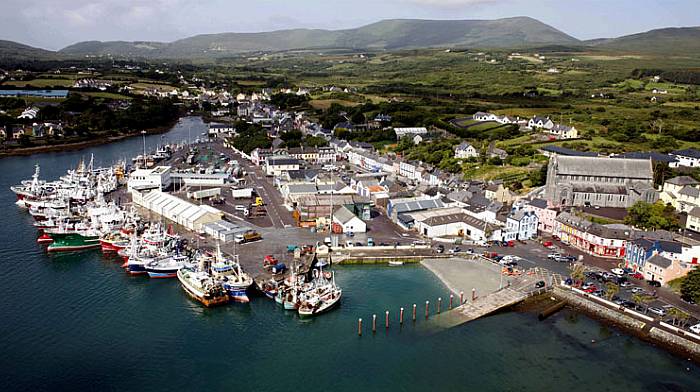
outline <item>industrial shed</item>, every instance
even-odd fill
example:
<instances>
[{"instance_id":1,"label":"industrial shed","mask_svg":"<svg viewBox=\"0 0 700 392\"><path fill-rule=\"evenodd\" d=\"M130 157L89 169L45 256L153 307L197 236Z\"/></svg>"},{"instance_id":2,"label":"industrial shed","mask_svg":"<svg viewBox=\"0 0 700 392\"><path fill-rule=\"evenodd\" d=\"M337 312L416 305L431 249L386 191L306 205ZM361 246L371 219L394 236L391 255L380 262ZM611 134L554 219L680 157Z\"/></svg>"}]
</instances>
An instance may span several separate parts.
<instances>
[{"instance_id":1,"label":"industrial shed","mask_svg":"<svg viewBox=\"0 0 700 392\"><path fill-rule=\"evenodd\" d=\"M134 192L132 196L134 203L143 207L172 221L192 231L199 232L203 232L202 226L207 223L218 221L222 219L223 213L217 209L210 206L204 205L199 206L170 194L157 191L153 191L146 193Z\"/></svg>"},{"instance_id":2,"label":"industrial shed","mask_svg":"<svg viewBox=\"0 0 700 392\"><path fill-rule=\"evenodd\" d=\"M225 242L229 242L234 240L236 234L241 234L250 230L250 227L240 226L230 222L222 220L212 222L202 225L204 233L219 241Z\"/></svg>"}]
</instances>

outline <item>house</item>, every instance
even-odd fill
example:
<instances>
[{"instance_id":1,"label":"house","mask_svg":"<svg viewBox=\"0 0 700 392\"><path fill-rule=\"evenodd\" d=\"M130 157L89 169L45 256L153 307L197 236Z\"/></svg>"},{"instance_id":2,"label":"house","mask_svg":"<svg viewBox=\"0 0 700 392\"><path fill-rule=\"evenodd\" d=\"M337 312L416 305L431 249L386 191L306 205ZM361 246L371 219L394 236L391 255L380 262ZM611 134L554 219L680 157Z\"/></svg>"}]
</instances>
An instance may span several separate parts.
<instances>
[{"instance_id":1,"label":"house","mask_svg":"<svg viewBox=\"0 0 700 392\"><path fill-rule=\"evenodd\" d=\"M555 125L553 121L548 117L543 117L535 116L528 121L528 128L535 129L537 128L542 129L551 130Z\"/></svg>"},{"instance_id":2,"label":"house","mask_svg":"<svg viewBox=\"0 0 700 392\"><path fill-rule=\"evenodd\" d=\"M700 183L691 177L687 176L680 176L667 180L664 184L659 198L666 204L673 206L678 212L689 212L693 208L700 205L700 193L699 188Z\"/></svg>"},{"instance_id":3,"label":"house","mask_svg":"<svg viewBox=\"0 0 700 392\"><path fill-rule=\"evenodd\" d=\"M473 120L484 122L482 121L498 121L499 117L495 114L491 113L479 112L477 112L472 116Z\"/></svg>"},{"instance_id":4,"label":"house","mask_svg":"<svg viewBox=\"0 0 700 392\"><path fill-rule=\"evenodd\" d=\"M627 152L613 156L617 158L642 159L651 159L653 163L663 163L669 165L669 167L678 167L678 160L672 156L654 151L650 151L646 152L642 151L636 151L634 152Z\"/></svg>"},{"instance_id":5,"label":"house","mask_svg":"<svg viewBox=\"0 0 700 392\"><path fill-rule=\"evenodd\" d=\"M687 275L694 266L691 264L677 260L672 260L658 254L648 259L641 271L644 275L645 279L653 281L657 281L664 285L673 280Z\"/></svg>"},{"instance_id":6,"label":"house","mask_svg":"<svg viewBox=\"0 0 700 392\"><path fill-rule=\"evenodd\" d=\"M398 127L393 129L396 134L397 140L407 137L413 137L416 135L424 135L428 133L427 128L423 127Z\"/></svg>"},{"instance_id":7,"label":"house","mask_svg":"<svg viewBox=\"0 0 700 392\"><path fill-rule=\"evenodd\" d=\"M479 152L474 146L467 142L461 142L455 149L455 158L459 159L463 159L474 158L479 157Z\"/></svg>"},{"instance_id":8,"label":"house","mask_svg":"<svg viewBox=\"0 0 700 392\"><path fill-rule=\"evenodd\" d=\"M686 221L686 228L692 230L696 232L700 232L700 207L694 207L689 211Z\"/></svg>"},{"instance_id":9,"label":"house","mask_svg":"<svg viewBox=\"0 0 700 392\"><path fill-rule=\"evenodd\" d=\"M266 158L265 163L265 172L267 176L280 176L284 172L294 170L299 170L300 166L300 163L298 159L285 157L281 156L272 156Z\"/></svg>"},{"instance_id":10,"label":"house","mask_svg":"<svg viewBox=\"0 0 700 392\"><path fill-rule=\"evenodd\" d=\"M683 244L674 240L664 240L655 238L641 237L627 242L625 257L625 266L635 271L644 271L647 261L654 256L658 255L670 260L680 260L683 256Z\"/></svg>"},{"instance_id":11,"label":"house","mask_svg":"<svg viewBox=\"0 0 700 392\"><path fill-rule=\"evenodd\" d=\"M686 149L682 150L677 150L670 153L670 155L674 156L678 162L676 166L692 167L696 167L700 166L700 151L693 149Z\"/></svg>"},{"instance_id":12,"label":"house","mask_svg":"<svg viewBox=\"0 0 700 392\"><path fill-rule=\"evenodd\" d=\"M366 223L355 215L351 210L344 206L340 207L334 211L332 219L334 227L334 232L339 231L343 233L364 233L367 231L367 227ZM336 230L337 226L340 230Z\"/></svg>"},{"instance_id":13,"label":"house","mask_svg":"<svg viewBox=\"0 0 700 392\"><path fill-rule=\"evenodd\" d=\"M512 204L515 200L517 196L516 194L506 187L504 186L502 182L491 182L485 187L484 192L484 196L488 199L493 201L497 201L501 203L508 204Z\"/></svg>"},{"instance_id":14,"label":"house","mask_svg":"<svg viewBox=\"0 0 700 392\"><path fill-rule=\"evenodd\" d=\"M546 132L553 135L558 139L573 139L578 138L578 130L574 126L570 126L558 124L555 124L552 128L547 130Z\"/></svg>"},{"instance_id":15,"label":"house","mask_svg":"<svg viewBox=\"0 0 700 392\"><path fill-rule=\"evenodd\" d=\"M334 131L341 129L344 130L354 130L355 126L351 122L347 121L343 122L341 122L336 124L333 128Z\"/></svg>"},{"instance_id":16,"label":"house","mask_svg":"<svg viewBox=\"0 0 700 392\"><path fill-rule=\"evenodd\" d=\"M213 123L208 124L208 132L209 136L217 136L221 134L232 135L236 132L236 128L233 124Z\"/></svg>"},{"instance_id":17,"label":"house","mask_svg":"<svg viewBox=\"0 0 700 392\"><path fill-rule=\"evenodd\" d=\"M529 240L534 238L537 236L538 224L538 218L534 211L532 211L525 209L519 209L507 215L505 229L503 235L503 241L522 240Z\"/></svg>"},{"instance_id":18,"label":"house","mask_svg":"<svg viewBox=\"0 0 700 392\"><path fill-rule=\"evenodd\" d=\"M536 198L527 203L524 208L534 212L537 216L538 220L538 231L545 233L551 233L554 229L556 216L558 211L557 210L548 208L548 202L545 200L540 198Z\"/></svg>"},{"instance_id":19,"label":"house","mask_svg":"<svg viewBox=\"0 0 700 392\"><path fill-rule=\"evenodd\" d=\"M610 258L621 258L625 256L627 241L633 238L634 230L629 226L618 224L603 225L591 222L567 212L563 212L556 218L553 234L558 236L564 242L586 253L601 257Z\"/></svg>"},{"instance_id":20,"label":"house","mask_svg":"<svg viewBox=\"0 0 700 392\"><path fill-rule=\"evenodd\" d=\"M273 155L271 150L267 149L256 148L251 152L250 156L251 158L251 162L258 166L260 166L264 164L267 157L269 157Z\"/></svg>"},{"instance_id":21,"label":"house","mask_svg":"<svg viewBox=\"0 0 700 392\"><path fill-rule=\"evenodd\" d=\"M26 109L16 118L21 119L34 119L37 117L39 110L37 107L30 107Z\"/></svg>"},{"instance_id":22,"label":"house","mask_svg":"<svg viewBox=\"0 0 700 392\"><path fill-rule=\"evenodd\" d=\"M658 194L654 187L653 180L652 160L572 156L564 156L554 155L549 161L547 179L545 190L546 198L553 207L568 206L590 206L628 208L638 201L653 203L658 199Z\"/></svg>"}]
</instances>

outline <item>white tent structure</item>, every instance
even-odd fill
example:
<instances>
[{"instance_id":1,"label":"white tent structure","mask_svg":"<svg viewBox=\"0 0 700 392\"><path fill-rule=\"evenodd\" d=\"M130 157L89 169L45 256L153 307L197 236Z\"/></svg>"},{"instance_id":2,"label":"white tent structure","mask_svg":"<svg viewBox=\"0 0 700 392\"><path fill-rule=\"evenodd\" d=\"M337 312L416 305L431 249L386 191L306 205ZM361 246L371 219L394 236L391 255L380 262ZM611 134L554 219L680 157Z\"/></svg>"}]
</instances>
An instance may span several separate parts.
<instances>
[{"instance_id":1,"label":"white tent structure","mask_svg":"<svg viewBox=\"0 0 700 392\"><path fill-rule=\"evenodd\" d=\"M172 221L192 231L203 233L203 225L209 223L221 220L224 214L219 210L210 206L204 205L196 205L187 201L170 194L158 191L152 191L147 193L133 192L132 196L134 203L143 207Z\"/></svg>"}]
</instances>

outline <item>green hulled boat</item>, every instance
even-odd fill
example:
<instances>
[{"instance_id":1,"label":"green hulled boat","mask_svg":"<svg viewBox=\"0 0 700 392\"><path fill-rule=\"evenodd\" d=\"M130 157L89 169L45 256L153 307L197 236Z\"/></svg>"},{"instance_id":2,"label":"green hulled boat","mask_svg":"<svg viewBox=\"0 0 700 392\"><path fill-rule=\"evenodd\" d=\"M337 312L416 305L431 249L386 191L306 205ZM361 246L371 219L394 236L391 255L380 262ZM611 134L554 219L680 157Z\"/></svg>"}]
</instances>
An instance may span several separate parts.
<instances>
[{"instance_id":1,"label":"green hulled boat","mask_svg":"<svg viewBox=\"0 0 700 392\"><path fill-rule=\"evenodd\" d=\"M54 241L48 246L47 251L52 252L72 251L96 248L100 247L99 235L95 232L89 231L70 231L72 232L52 233L48 233Z\"/></svg>"}]
</instances>

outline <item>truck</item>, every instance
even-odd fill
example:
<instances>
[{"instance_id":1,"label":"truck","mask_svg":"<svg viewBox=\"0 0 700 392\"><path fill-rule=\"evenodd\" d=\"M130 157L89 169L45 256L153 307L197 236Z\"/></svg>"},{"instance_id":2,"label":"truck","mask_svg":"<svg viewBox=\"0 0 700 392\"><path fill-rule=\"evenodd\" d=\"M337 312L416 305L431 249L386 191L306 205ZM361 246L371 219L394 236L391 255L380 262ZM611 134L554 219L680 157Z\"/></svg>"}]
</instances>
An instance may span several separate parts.
<instances>
[{"instance_id":1,"label":"truck","mask_svg":"<svg viewBox=\"0 0 700 392\"><path fill-rule=\"evenodd\" d=\"M231 191L232 197L236 199L241 198L251 198L253 193L253 189L251 188L232 188Z\"/></svg>"},{"instance_id":2,"label":"truck","mask_svg":"<svg viewBox=\"0 0 700 392\"><path fill-rule=\"evenodd\" d=\"M262 239L262 236L258 233L254 231L248 231L248 232L241 234L237 234L234 239L235 243L241 244L260 240Z\"/></svg>"},{"instance_id":3,"label":"truck","mask_svg":"<svg viewBox=\"0 0 700 392\"><path fill-rule=\"evenodd\" d=\"M221 195L221 188L212 188L190 192L187 192L187 197L192 199L199 200L203 199L216 197Z\"/></svg>"}]
</instances>

